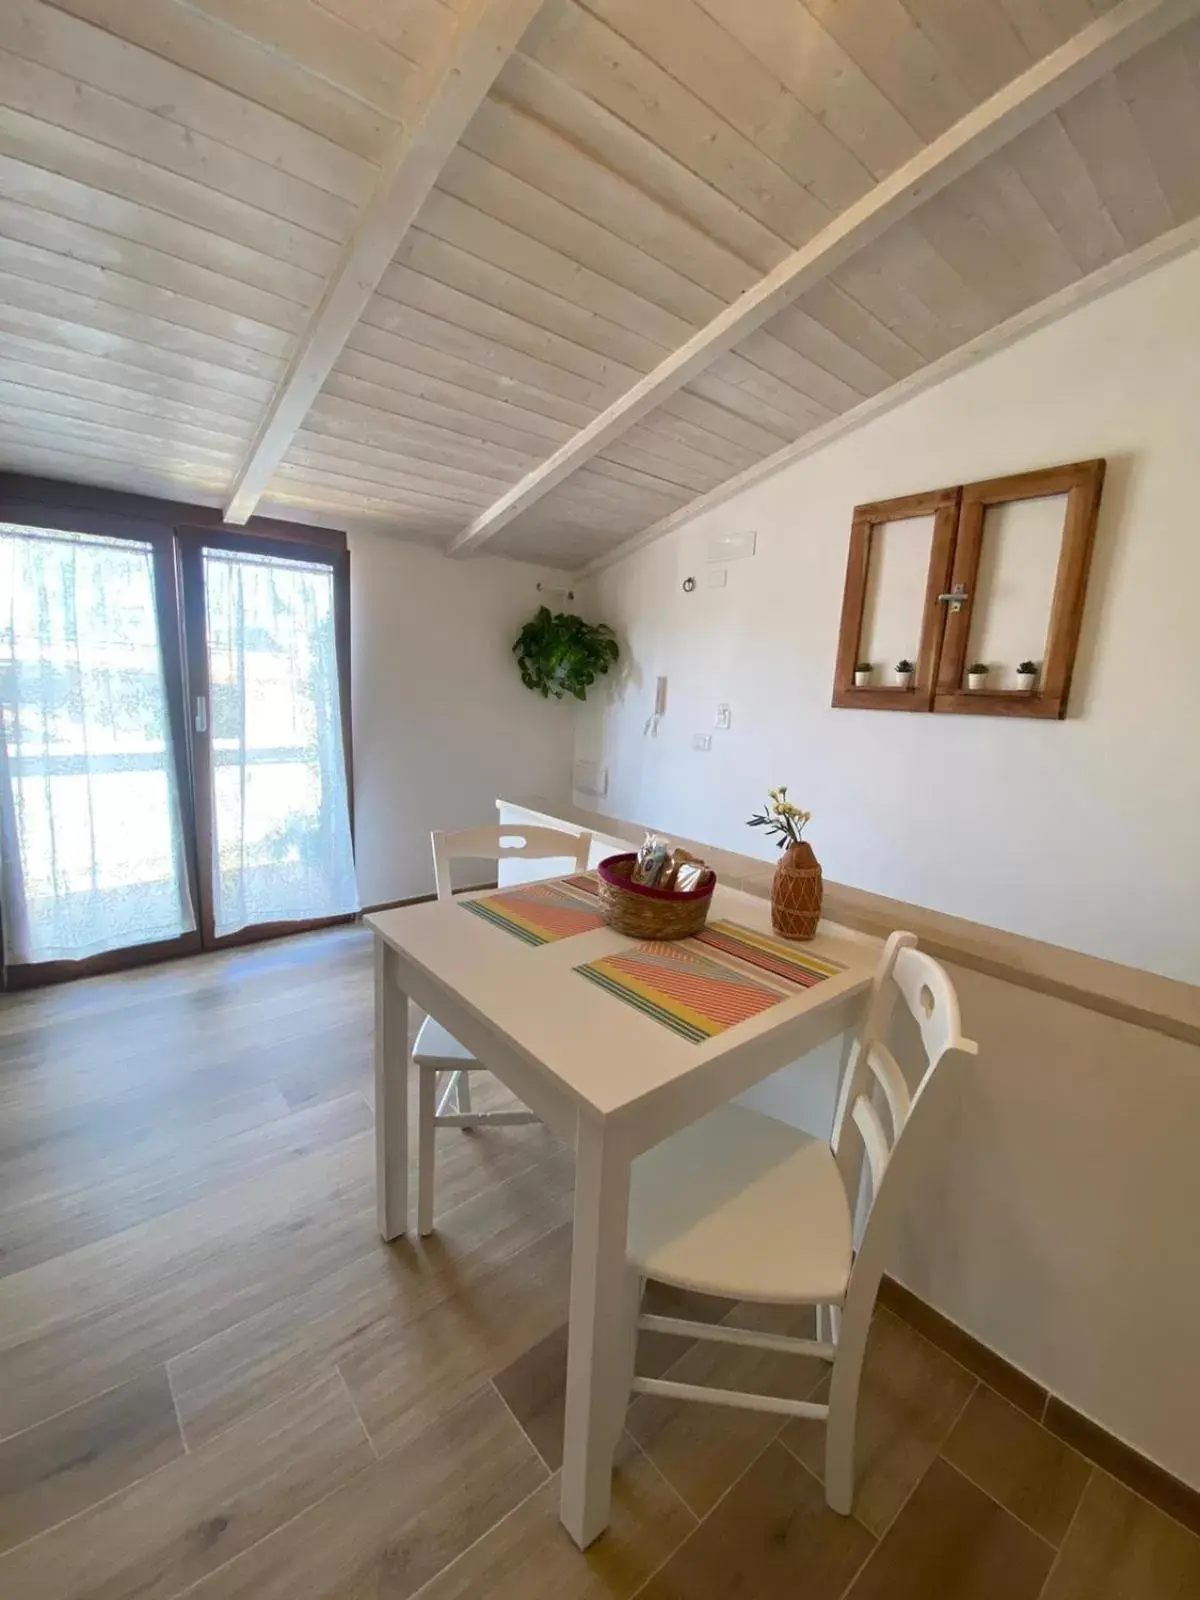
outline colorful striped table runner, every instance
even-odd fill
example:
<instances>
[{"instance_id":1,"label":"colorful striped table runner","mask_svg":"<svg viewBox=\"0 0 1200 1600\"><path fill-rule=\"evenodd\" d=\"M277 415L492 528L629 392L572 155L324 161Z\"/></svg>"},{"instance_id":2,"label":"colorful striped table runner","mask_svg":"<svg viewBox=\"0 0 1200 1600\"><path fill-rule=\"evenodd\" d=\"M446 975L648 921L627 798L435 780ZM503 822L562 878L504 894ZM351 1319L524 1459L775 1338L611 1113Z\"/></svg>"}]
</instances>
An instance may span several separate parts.
<instances>
[{"instance_id":1,"label":"colorful striped table runner","mask_svg":"<svg viewBox=\"0 0 1200 1600\"><path fill-rule=\"evenodd\" d=\"M585 978L690 1041L700 1043L845 970L842 964L737 923L715 922L693 938L675 942L648 942L574 968Z\"/></svg>"},{"instance_id":2,"label":"colorful striped table runner","mask_svg":"<svg viewBox=\"0 0 1200 1600\"><path fill-rule=\"evenodd\" d=\"M605 924L597 906L597 893L594 875L580 874L567 879L523 885L478 899L458 901L462 908L532 945L538 946L599 928Z\"/></svg>"}]
</instances>

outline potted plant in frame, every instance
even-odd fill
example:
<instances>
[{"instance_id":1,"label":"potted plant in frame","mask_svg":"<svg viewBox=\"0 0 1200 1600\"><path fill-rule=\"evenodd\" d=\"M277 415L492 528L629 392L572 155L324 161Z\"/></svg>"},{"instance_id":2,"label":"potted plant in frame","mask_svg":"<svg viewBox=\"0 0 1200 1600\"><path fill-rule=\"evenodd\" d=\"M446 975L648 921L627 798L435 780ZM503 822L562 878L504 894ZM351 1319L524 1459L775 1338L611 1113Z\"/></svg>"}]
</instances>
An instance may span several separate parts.
<instances>
[{"instance_id":1,"label":"potted plant in frame","mask_svg":"<svg viewBox=\"0 0 1200 1600\"><path fill-rule=\"evenodd\" d=\"M763 828L776 838L778 846L784 852L776 867L771 890L772 924L776 932L788 939L809 940L815 936L821 913L823 894L822 872L811 847L801 836L812 815L787 800L787 785L769 791L768 806L748 819L748 826Z\"/></svg>"},{"instance_id":2,"label":"potted plant in frame","mask_svg":"<svg viewBox=\"0 0 1200 1600\"><path fill-rule=\"evenodd\" d=\"M1017 666L1017 683L1020 690L1026 692L1032 692L1036 684L1038 672L1038 664L1032 660L1024 660Z\"/></svg>"},{"instance_id":3,"label":"potted plant in frame","mask_svg":"<svg viewBox=\"0 0 1200 1600\"><path fill-rule=\"evenodd\" d=\"M854 681L855 687L864 688L870 686L873 665L869 662L860 662L855 664L854 671Z\"/></svg>"},{"instance_id":4,"label":"potted plant in frame","mask_svg":"<svg viewBox=\"0 0 1200 1600\"><path fill-rule=\"evenodd\" d=\"M913 662L905 658L901 658L894 667L894 676L896 685L903 689L907 689L911 687L915 670Z\"/></svg>"},{"instance_id":5,"label":"potted plant in frame","mask_svg":"<svg viewBox=\"0 0 1200 1600\"><path fill-rule=\"evenodd\" d=\"M986 690L989 671L988 664L981 662L977 662L969 665L967 673L968 688L973 691Z\"/></svg>"}]
</instances>

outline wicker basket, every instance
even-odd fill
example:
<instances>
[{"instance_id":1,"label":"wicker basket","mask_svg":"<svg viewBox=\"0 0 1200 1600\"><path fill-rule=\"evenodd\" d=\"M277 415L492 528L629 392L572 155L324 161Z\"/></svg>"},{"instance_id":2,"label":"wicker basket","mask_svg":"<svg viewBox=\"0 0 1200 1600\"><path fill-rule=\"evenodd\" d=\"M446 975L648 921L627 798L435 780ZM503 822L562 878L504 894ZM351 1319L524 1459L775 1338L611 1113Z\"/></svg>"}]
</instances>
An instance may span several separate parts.
<instances>
[{"instance_id":1,"label":"wicker basket","mask_svg":"<svg viewBox=\"0 0 1200 1600\"><path fill-rule=\"evenodd\" d=\"M606 858L598 867L600 906L606 922L618 932L643 940L674 940L698 933L706 923L716 879L710 868L698 889L685 893L632 884L631 875L637 856L629 853Z\"/></svg>"}]
</instances>

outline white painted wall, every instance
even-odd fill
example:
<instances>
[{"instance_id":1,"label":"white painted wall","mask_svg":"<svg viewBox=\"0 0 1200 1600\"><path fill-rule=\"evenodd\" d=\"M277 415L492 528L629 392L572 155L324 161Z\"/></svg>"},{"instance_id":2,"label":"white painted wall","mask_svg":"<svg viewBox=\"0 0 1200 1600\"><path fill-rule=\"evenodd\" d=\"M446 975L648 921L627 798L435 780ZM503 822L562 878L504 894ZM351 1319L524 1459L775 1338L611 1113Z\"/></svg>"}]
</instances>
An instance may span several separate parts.
<instances>
[{"instance_id":1,"label":"white painted wall","mask_svg":"<svg viewBox=\"0 0 1200 1600\"><path fill-rule=\"evenodd\" d=\"M535 588L538 578L561 584L562 577L540 568L496 559L450 560L438 552L382 536L351 536L352 686L357 867L361 900L367 905L433 892L429 834L433 827L455 828L493 822L495 795L506 790L560 795L569 789L573 718L567 706L535 696L521 684L509 648L520 626L542 601Z\"/></svg>"},{"instance_id":2,"label":"white painted wall","mask_svg":"<svg viewBox=\"0 0 1200 1600\"><path fill-rule=\"evenodd\" d=\"M809 834L829 878L1187 980L1200 981L1200 626L1200 519L1196 494L1200 408L1200 253L1194 253L1038 332L692 521L596 578L588 606L618 628L626 656L619 682L581 716L576 754L604 762L611 777L605 808L617 815L668 818L680 831L732 849L765 849L742 825L769 785L784 781L815 817ZM829 703L851 513L854 503L1097 455L1110 461L1069 719L1063 723L831 710ZM705 587L705 538L756 529L758 555L729 565L725 588ZM656 740L642 735L658 674L668 676L668 711ZM692 734L711 730L718 701L732 704L732 731L714 733L711 754L692 752ZM690 597L679 586L689 573L701 580Z\"/></svg>"},{"instance_id":3,"label":"white painted wall","mask_svg":"<svg viewBox=\"0 0 1200 1600\"><path fill-rule=\"evenodd\" d=\"M1043 330L629 557L594 581L588 608L618 628L625 653L620 683L580 717L576 754L603 762L611 778L603 809L748 853L762 845L742 824L768 785L784 781L816 816L810 834L830 878L1194 982L1200 981L1200 628L1200 535L1195 488L1200 461L1200 254L1193 254ZM1192 1485L1200 1488L1200 1290L1195 1241L1199 1205L1200 1049L966 970L955 970L966 1027L982 1047L965 1074L960 1140L920 1193L891 1269L936 1307L1081 1410ZM1070 719L1063 724L832 711L829 702L851 507L857 502L1099 454L1110 460ZM837 1071L828 1051L755 1090L756 1104L825 1134ZM705 535L757 529L759 555L729 566L726 588L703 586ZM656 741L641 735L658 673L669 677L668 712ZM711 730L717 701L733 705L733 730L714 733L711 755L691 751L692 733ZM690 598L678 585L691 572L702 581Z\"/></svg>"}]
</instances>

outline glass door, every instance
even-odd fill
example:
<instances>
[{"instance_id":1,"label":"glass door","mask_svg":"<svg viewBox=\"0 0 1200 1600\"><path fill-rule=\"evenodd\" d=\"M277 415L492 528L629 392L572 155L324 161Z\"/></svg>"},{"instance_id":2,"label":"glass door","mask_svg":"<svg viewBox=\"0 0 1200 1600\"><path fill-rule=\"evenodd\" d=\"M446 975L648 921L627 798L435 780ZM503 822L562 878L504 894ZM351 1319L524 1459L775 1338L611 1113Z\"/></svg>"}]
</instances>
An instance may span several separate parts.
<instances>
[{"instance_id":1,"label":"glass door","mask_svg":"<svg viewBox=\"0 0 1200 1600\"><path fill-rule=\"evenodd\" d=\"M346 555L340 552L264 539L180 530L189 705L193 744L201 925L206 945L221 945L346 919L359 909L352 850L349 770Z\"/></svg>"},{"instance_id":2,"label":"glass door","mask_svg":"<svg viewBox=\"0 0 1200 1600\"><path fill-rule=\"evenodd\" d=\"M200 946L191 882L190 817L186 761L181 760L182 676L174 616L174 568L170 542L0 523L0 912L4 967L27 983L183 952Z\"/></svg>"}]
</instances>

